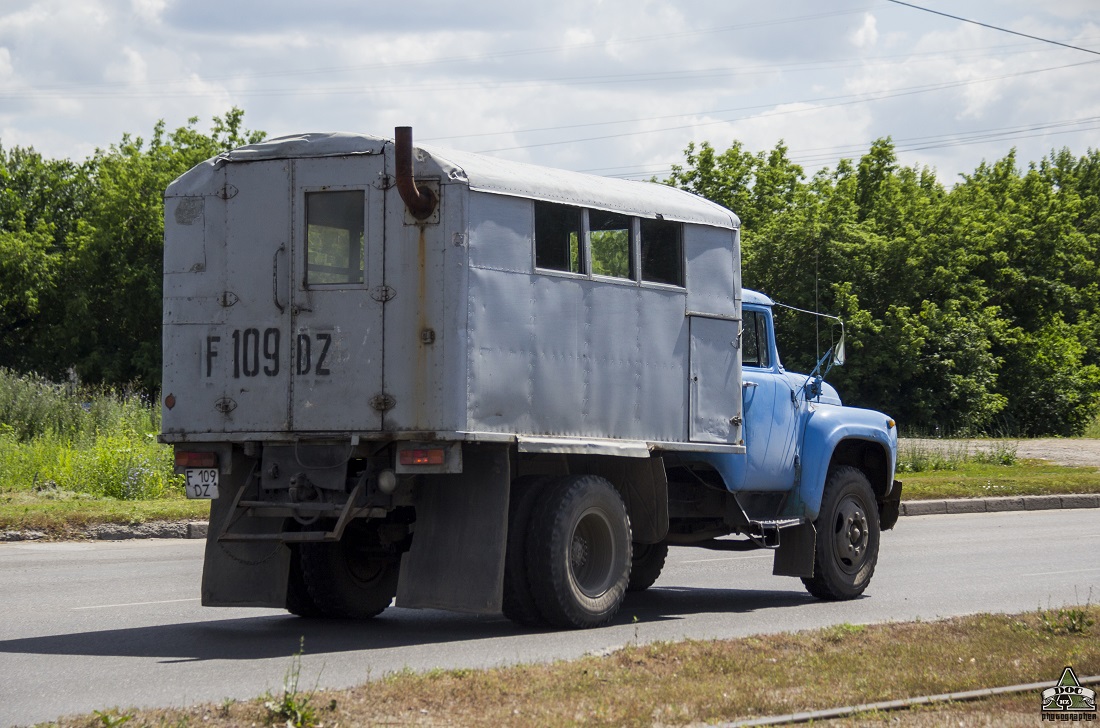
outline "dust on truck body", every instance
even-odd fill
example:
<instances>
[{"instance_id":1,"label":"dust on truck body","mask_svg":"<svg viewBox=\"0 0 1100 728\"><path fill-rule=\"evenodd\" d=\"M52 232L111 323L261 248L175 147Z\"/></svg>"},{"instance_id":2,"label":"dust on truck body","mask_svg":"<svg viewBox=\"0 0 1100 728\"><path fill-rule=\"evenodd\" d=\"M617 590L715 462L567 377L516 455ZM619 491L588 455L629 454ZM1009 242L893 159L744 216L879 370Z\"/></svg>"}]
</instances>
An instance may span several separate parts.
<instances>
[{"instance_id":1,"label":"dust on truck body","mask_svg":"<svg viewBox=\"0 0 1100 728\"><path fill-rule=\"evenodd\" d=\"M895 523L900 487L894 476L896 429L884 414L846 407L821 377L785 373L774 345L770 299L740 287L739 219L727 209L665 185L610 179L412 145L411 130L399 127L396 141L356 134L307 134L247 146L202 163L172 183L165 195L163 441L174 444L177 471L187 475L189 497L212 498L202 589L205 605L283 607L302 616L370 617L391 605L503 614L522 624L585 627L610 622L628 590L646 589L658 578L670 544L737 550L774 549L776 574L798 576L815 596L838 599L863 593L877 560L879 531Z\"/></svg>"}]
</instances>

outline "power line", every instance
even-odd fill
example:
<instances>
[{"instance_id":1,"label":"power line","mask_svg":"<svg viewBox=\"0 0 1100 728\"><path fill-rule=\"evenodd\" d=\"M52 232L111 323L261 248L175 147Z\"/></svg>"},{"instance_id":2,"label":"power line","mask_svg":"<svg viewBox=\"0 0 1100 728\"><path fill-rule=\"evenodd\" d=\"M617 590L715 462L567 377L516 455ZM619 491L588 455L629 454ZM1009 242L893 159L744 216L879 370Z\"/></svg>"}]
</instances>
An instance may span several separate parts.
<instances>
[{"instance_id":1,"label":"power line","mask_svg":"<svg viewBox=\"0 0 1100 728\"><path fill-rule=\"evenodd\" d=\"M978 84L1098 63L1099 61L1085 61L1077 63L1000 75L986 78L910 87L892 92L873 92L869 94L836 96L791 102L785 104L806 103L837 100L835 102L804 108L783 110L751 117L744 117L686 124L639 131L553 141L482 150L477 153L488 154L500 152L619 138L723 124L781 116L797 113L813 112L826 108L831 108L968 86ZM784 105L772 103L730 110L735 111L751 110L757 108Z\"/></svg>"},{"instance_id":2,"label":"power line","mask_svg":"<svg viewBox=\"0 0 1100 728\"><path fill-rule=\"evenodd\" d=\"M698 28L659 34L527 48L521 48L469 56L450 56L421 61L401 61L400 68L405 69L457 63L467 63L550 53L598 48L614 45L646 44L656 41L709 35L756 28L820 20L832 17L854 14L870 10L875 6L863 6L855 8L707 28ZM297 69L204 77L198 80L206 82L244 81L265 78L280 78L360 72L395 68L393 63L381 62L365 65L329 67L309 69ZM171 84L189 84L195 82L194 78L152 80L137 84L123 81L95 84L92 88L146 87L159 88ZM58 84L40 87L34 91L66 91L77 85L84 89L90 88L86 83L73 84Z\"/></svg>"},{"instance_id":3,"label":"power line","mask_svg":"<svg viewBox=\"0 0 1100 728\"><path fill-rule=\"evenodd\" d=\"M946 17L963 22L1043 42L1100 56L1100 51L1085 48L1048 39L969 19L909 3L901 0L887 0L887 2Z\"/></svg>"},{"instance_id":4,"label":"power line","mask_svg":"<svg viewBox=\"0 0 1100 728\"><path fill-rule=\"evenodd\" d=\"M892 140L895 152L901 153L967 146L975 144L1050 136L1100 129L1100 115L1078 119L1064 120L951 134L930 135L904 138ZM860 144L856 143L840 146L788 150L788 159L795 164L813 164L846 157L850 154L861 154L871 146L872 141ZM611 173L607 176L627 178L665 176L672 172L672 163L661 165L635 165L640 171ZM591 173L630 169L631 165L594 169L578 170Z\"/></svg>"}]
</instances>

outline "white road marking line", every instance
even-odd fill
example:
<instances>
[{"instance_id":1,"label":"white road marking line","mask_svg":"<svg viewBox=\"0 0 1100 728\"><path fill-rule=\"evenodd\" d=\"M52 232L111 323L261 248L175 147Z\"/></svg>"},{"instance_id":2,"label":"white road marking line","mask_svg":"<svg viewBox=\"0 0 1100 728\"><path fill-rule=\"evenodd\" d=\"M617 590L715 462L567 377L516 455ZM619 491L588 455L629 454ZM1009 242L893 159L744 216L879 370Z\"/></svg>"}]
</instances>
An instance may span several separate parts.
<instances>
[{"instance_id":1,"label":"white road marking line","mask_svg":"<svg viewBox=\"0 0 1100 728\"><path fill-rule=\"evenodd\" d=\"M773 554L762 554L758 555L731 557L707 559L682 561L678 563L684 564L718 562L737 560L767 558L771 558Z\"/></svg>"},{"instance_id":2,"label":"white road marking line","mask_svg":"<svg viewBox=\"0 0 1100 728\"><path fill-rule=\"evenodd\" d=\"M81 610L139 606L163 604L196 601L200 601L200 598L188 598L184 599L179 599L155 601L117 604L101 605L78 607L71 608L72 611Z\"/></svg>"},{"instance_id":3,"label":"white road marking line","mask_svg":"<svg viewBox=\"0 0 1100 728\"><path fill-rule=\"evenodd\" d=\"M1058 571L1052 571L1024 574L1020 574L1021 577L1031 577L1068 574L1096 572L1100 571L1100 568L1091 568L1087 569L1070 570Z\"/></svg>"}]
</instances>

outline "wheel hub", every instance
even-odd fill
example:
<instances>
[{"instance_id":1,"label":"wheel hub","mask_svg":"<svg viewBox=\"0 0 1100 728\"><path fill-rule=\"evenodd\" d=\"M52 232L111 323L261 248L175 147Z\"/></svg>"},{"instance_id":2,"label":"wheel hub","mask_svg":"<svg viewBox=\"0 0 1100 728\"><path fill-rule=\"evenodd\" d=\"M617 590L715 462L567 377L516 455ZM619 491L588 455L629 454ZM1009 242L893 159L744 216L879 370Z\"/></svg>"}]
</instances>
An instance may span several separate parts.
<instances>
[{"instance_id":1,"label":"wheel hub","mask_svg":"<svg viewBox=\"0 0 1100 728\"><path fill-rule=\"evenodd\" d=\"M571 577L581 592L590 597L597 597L604 593L614 580L615 573L614 568L616 550L613 541L611 527L605 514L594 508L585 512L577 522L570 540L569 557L569 565Z\"/></svg>"},{"instance_id":2,"label":"wheel hub","mask_svg":"<svg viewBox=\"0 0 1100 728\"><path fill-rule=\"evenodd\" d=\"M834 544L836 556L841 569L849 573L854 573L860 569L867 554L869 543L869 529L866 515L861 505L853 499L847 498L838 505Z\"/></svg>"},{"instance_id":3,"label":"wheel hub","mask_svg":"<svg viewBox=\"0 0 1100 728\"><path fill-rule=\"evenodd\" d=\"M589 558L590 547L587 539L579 534L575 534L571 546L570 558L572 566L574 570L582 570Z\"/></svg>"}]
</instances>

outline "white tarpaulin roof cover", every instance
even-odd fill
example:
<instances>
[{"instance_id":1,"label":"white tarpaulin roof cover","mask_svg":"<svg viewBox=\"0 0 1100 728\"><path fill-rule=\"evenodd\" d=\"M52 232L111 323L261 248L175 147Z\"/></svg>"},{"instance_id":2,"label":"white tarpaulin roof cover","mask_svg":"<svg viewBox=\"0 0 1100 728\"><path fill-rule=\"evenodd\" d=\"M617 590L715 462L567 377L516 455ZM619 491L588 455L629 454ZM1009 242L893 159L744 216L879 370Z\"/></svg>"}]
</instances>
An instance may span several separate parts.
<instances>
[{"instance_id":1,"label":"white tarpaulin roof cover","mask_svg":"<svg viewBox=\"0 0 1100 728\"><path fill-rule=\"evenodd\" d=\"M471 190L549 201L620 212L651 218L660 215L667 219L705 224L730 229L740 226L738 218L727 209L691 193L661 184L597 176L504 160L482 155L437 148L433 146L419 146L416 153L417 165L434 164L447 180L468 184ZM238 162L272 159L337 156L380 153L391 140L357 133L335 132L284 136L234 150L209 161L210 166L222 161ZM427 172L421 165L417 170L418 175Z\"/></svg>"}]
</instances>

